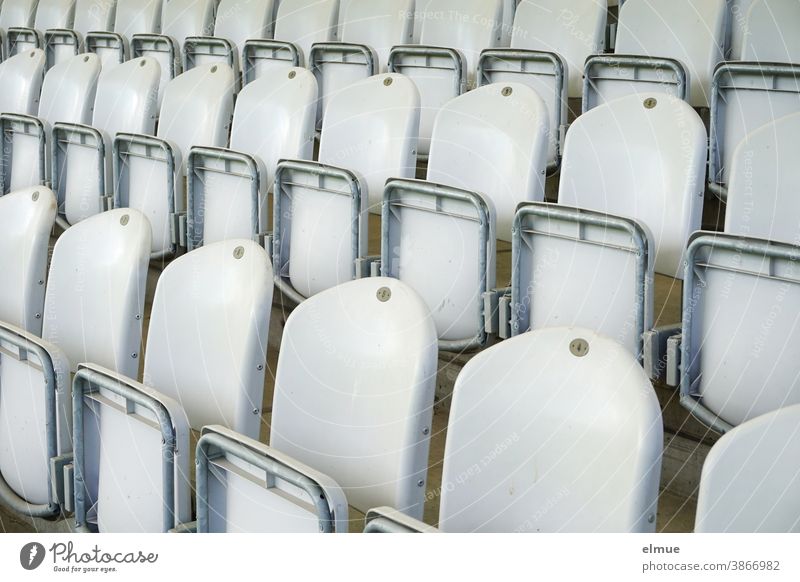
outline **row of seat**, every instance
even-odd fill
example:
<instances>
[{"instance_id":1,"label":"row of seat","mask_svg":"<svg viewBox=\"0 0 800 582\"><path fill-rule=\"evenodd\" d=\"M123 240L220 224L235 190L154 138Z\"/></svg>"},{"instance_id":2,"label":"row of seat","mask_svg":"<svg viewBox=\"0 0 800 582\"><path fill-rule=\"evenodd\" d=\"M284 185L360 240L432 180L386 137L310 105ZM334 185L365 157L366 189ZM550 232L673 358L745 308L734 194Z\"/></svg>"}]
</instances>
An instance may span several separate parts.
<instances>
[{"instance_id":1,"label":"row of seat","mask_svg":"<svg viewBox=\"0 0 800 582\"><path fill-rule=\"evenodd\" d=\"M0 497L18 510L43 516L74 508L77 528L84 531L348 531L348 505L366 513L373 531L431 530L413 521L422 514L437 362L436 328L426 303L408 285L391 278L364 278L319 293L295 309L285 324L276 373L269 446L258 442L272 287L270 262L260 245L241 239L209 244L173 261L158 279L147 338L142 382L136 382L150 236L148 220L136 210L116 209L85 220L58 238L47 279L42 337L5 322L0 327ZM454 389L441 488L440 528L444 531L654 531L663 438L660 408L648 377L630 351L616 341L587 329L554 327L529 332L484 351L463 368ZM800 408L794 405L744 423L717 443L704 466L696 531L790 531L797 528L797 478L793 460L800 446L797 424ZM48 230L55 218L55 196L44 187L6 195L0 201L4 245L16 227L26 231L28 256L0 253L6 267L45 270ZM190 523L189 428L203 430L196 449L196 523ZM4 288L2 307L36 296L28 289ZM744 464L758 467L755 484L742 473ZM373 510L386 505L401 511Z\"/></svg>"}]
</instances>

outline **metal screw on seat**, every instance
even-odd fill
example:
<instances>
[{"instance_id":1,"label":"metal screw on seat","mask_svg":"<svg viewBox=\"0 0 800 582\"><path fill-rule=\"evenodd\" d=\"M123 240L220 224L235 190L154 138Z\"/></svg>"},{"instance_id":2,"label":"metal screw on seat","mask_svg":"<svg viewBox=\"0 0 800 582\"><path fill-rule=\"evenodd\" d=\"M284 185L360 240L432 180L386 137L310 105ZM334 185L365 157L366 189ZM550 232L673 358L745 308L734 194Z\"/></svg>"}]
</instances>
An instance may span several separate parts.
<instances>
[{"instance_id":1,"label":"metal screw on seat","mask_svg":"<svg viewBox=\"0 0 800 582\"><path fill-rule=\"evenodd\" d=\"M504 97L508 97L509 96L513 93L513 89L511 87L507 86L503 88L501 93Z\"/></svg>"},{"instance_id":2,"label":"metal screw on seat","mask_svg":"<svg viewBox=\"0 0 800 582\"><path fill-rule=\"evenodd\" d=\"M239 259L241 259L244 255L244 247L240 246L238 246L234 249L233 254L234 258L238 260Z\"/></svg>"},{"instance_id":3,"label":"metal screw on seat","mask_svg":"<svg viewBox=\"0 0 800 582\"><path fill-rule=\"evenodd\" d=\"M389 86L393 83L393 79L390 77L388 77L384 79L383 84L388 87Z\"/></svg>"},{"instance_id":4,"label":"metal screw on seat","mask_svg":"<svg viewBox=\"0 0 800 582\"><path fill-rule=\"evenodd\" d=\"M381 287L376 294L377 299L381 302L387 302L391 297L391 290L387 287Z\"/></svg>"},{"instance_id":5,"label":"metal screw on seat","mask_svg":"<svg viewBox=\"0 0 800 582\"><path fill-rule=\"evenodd\" d=\"M571 342L569 347L570 351L574 356L579 357L583 357L588 354L589 350L589 345L586 340L581 338L577 338Z\"/></svg>"},{"instance_id":6,"label":"metal screw on seat","mask_svg":"<svg viewBox=\"0 0 800 582\"><path fill-rule=\"evenodd\" d=\"M34 202L38 200L39 198L39 191L34 191L32 194L32 199Z\"/></svg>"},{"instance_id":7,"label":"metal screw on seat","mask_svg":"<svg viewBox=\"0 0 800 582\"><path fill-rule=\"evenodd\" d=\"M290 71L288 74L288 78L290 79L294 79L296 76L296 71Z\"/></svg>"},{"instance_id":8,"label":"metal screw on seat","mask_svg":"<svg viewBox=\"0 0 800 582\"><path fill-rule=\"evenodd\" d=\"M657 99L653 98L648 98L644 100L643 104L646 109L652 109L656 107L657 103Z\"/></svg>"},{"instance_id":9,"label":"metal screw on seat","mask_svg":"<svg viewBox=\"0 0 800 582\"><path fill-rule=\"evenodd\" d=\"M124 214L120 219L120 223L122 226L126 226L129 222L129 216L128 214Z\"/></svg>"}]
</instances>

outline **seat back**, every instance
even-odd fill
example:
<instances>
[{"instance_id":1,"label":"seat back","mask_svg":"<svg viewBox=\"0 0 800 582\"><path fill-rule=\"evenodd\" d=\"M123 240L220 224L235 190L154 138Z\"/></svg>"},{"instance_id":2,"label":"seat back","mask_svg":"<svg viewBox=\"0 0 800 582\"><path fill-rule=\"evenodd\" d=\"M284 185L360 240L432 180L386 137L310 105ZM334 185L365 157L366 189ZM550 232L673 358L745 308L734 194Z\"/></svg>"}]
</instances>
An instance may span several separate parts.
<instances>
[{"instance_id":1,"label":"seat back","mask_svg":"<svg viewBox=\"0 0 800 582\"><path fill-rule=\"evenodd\" d=\"M663 444L663 428L659 403L648 377L633 356L616 342L582 328L547 328L517 336L480 353L463 368L454 387L444 458L439 527L445 532L654 532Z\"/></svg>"},{"instance_id":2,"label":"seat back","mask_svg":"<svg viewBox=\"0 0 800 582\"><path fill-rule=\"evenodd\" d=\"M273 34L273 19L275 11L276 0L221 0L218 7L214 30L214 36L230 40L240 54L246 40L251 39L271 38Z\"/></svg>"},{"instance_id":3,"label":"seat back","mask_svg":"<svg viewBox=\"0 0 800 582\"><path fill-rule=\"evenodd\" d=\"M354 172L362 179L369 195L368 205L371 212L379 214L384 184L389 177L404 177L413 178L416 170L416 146L419 123L419 94L413 83L401 75L383 73L352 85L331 97L322 129L318 158L321 163L345 168Z\"/></svg>"},{"instance_id":4,"label":"seat back","mask_svg":"<svg viewBox=\"0 0 800 582\"><path fill-rule=\"evenodd\" d=\"M191 427L197 430L209 424L221 424L253 438L259 438L268 330L273 290L273 276L269 258L265 250L254 242L238 239L204 246L172 262L161 275L156 289L148 334L143 380L146 385L181 403Z\"/></svg>"},{"instance_id":5,"label":"seat back","mask_svg":"<svg viewBox=\"0 0 800 582\"><path fill-rule=\"evenodd\" d=\"M37 49L33 49L15 55L0 63L0 85L4 88L0 93L0 113L13 113L35 115L38 110L38 106L43 79L45 59L44 51Z\"/></svg>"},{"instance_id":6,"label":"seat back","mask_svg":"<svg viewBox=\"0 0 800 582\"><path fill-rule=\"evenodd\" d=\"M35 20L34 27L41 32L51 29L72 29L75 11L75 4L76 0L39 0Z\"/></svg>"},{"instance_id":7,"label":"seat back","mask_svg":"<svg viewBox=\"0 0 800 582\"><path fill-rule=\"evenodd\" d=\"M161 32L162 0L118 0L116 10L114 25L114 31L129 39L135 34L156 34Z\"/></svg>"},{"instance_id":8,"label":"seat back","mask_svg":"<svg viewBox=\"0 0 800 582\"><path fill-rule=\"evenodd\" d=\"M55 219L56 206L54 194L46 187L40 186L18 191L0 197L0 270L3 274L4 284L0 286L0 321L16 326L36 335L40 335L43 320L44 296L50 232Z\"/></svg>"},{"instance_id":9,"label":"seat back","mask_svg":"<svg viewBox=\"0 0 800 582\"><path fill-rule=\"evenodd\" d=\"M276 375L270 442L272 447L333 478L345 491L349 504L363 512L376 505L387 504L415 517L421 517L424 502L428 449L437 362L436 332L427 308L414 291L400 281L383 278L366 278L347 283L318 294L298 306L286 322Z\"/></svg>"},{"instance_id":10,"label":"seat back","mask_svg":"<svg viewBox=\"0 0 800 582\"><path fill-rule=\"evenodd\" d=\"M96 0L76 0L75 5L75 11L73 25L73 30L84 36L90 32L108 32L113 31L117 0L103 0L99 2Z\"/></svg>"},{"instance_id":11,"label":"seat back","mask_svg":"<svg viewBox=\"0 0 800 582\"><path fill-rule=\"evenodd\" d=\"M91 54L81 54L54 66L48 71L44 78L39 106L39 118L51 125L58 122L88 124L92 119L98 79L100 75L101 65L99 56Z\"/></svg>"},{"instance_id":12,"label":"seat back","mask_svg":"<svg viewBox=\"0 0 800 582\"><path fill-rule=\"evenodd\" d=\"M306 64L311 47L314 43L336 40L338 35L338 22L339 0L281 0L278 7L274 38L279 41L288 41L296 44L300 53L300 65Z\"/></svg>"},{"instance_id":13,"label":"seat back","mask_svg":"<svg viewBox=\"0 0 800 582\"><path fill-rule=\"evenodd\" d=\"M415 0L349 0L348 4L343 4L340 39L344 42L366 45L376 52L378 59L378 66L375 72L385 72L390 49L397 44L411 44L413 40L414 12Z\"/></svg>"},{"instance_id":14,"label":"seat back","mask_svg":"<svg viewBox=\"0 0 800 582\"><path fill-rule=\"evenodd\" d=\"M0 30L5 31L13 27L32 27L34 22L38 0L5 0L0 7Z\"/></svg>"},{"instance_id":15,"label":"seat back","mask_svg":"<svg viewBox=\"0 0 800 582\"><path fill-rule=\"evenodd\" d=\"M656 253L655 272L680 278L683 270L682 256L690 234L699 228L703 204L707 143L706 132L700 117L685 101L658 92L630 95L597 107L579 117L567 134L558 200L560 204L633 218L645 225L652 232Z\"/></svg>"},{"instance_id":16,"label":"seat back","mask_svg":"<svg viewBox=\"0 0 800 582\"><path fill-rule=\"evenodd\" d=\"M73 370L82 362L93 362L130 377L137 377L147 269L150 252L150 228L144 215L129 209L119 209L100 214L69 229L56 241L47 284L43 338L57 345L66 353Z\"/></svg>"},{"instance_id":17,"label":"seat back","mask_svg":"<svg viewBox=\"0 0 800 582\"><path fill-rule=\"evenodd\" d=\"M569 77L569 98L580 98L582 94L582 84L583 66L588 56L604 52L607 14L607 6L604 0L522 0L517 7L511 38L511 48L554 52L561 56L567 65Z\"/></svg>"},{"instance_id":18,"label":"seat back","mask_svg":"<svg viewBox=\"0 0 800 582\"><path fill-rule=\"evenodd\" d=\"M247 85L238 96L234 113L230 141L231 149L252 154L266 171L261 180L264 187L271 189L277 162L282 159L311 159L313 153L315 104L317 97L317 85L313 75L306 69L297 67L287 70L269 71L262 77Z\"/></svg>"},{"instance_id":19,"label":"seat back","mask_svg":"<svg viewBox=\"0 0 800 582\"><path fill-rule=\"evenodd\" d=\"M683 312L681 367L681 398L704 423L722 431L779 408L800 403L800 363L792 349L795 338L800 339L800 271L797 266L798 254L796 245L726 234L698 232L688 244L684 285L684 305L692 305Z\"/></svg>"},{"instance_id":20,"label":"seat back","mask_svg":"<svg viewBox=\"0 0 800 582\"><path fill-rule=\"evenodd\" d=\"M173 38L180 48L188 36L209 36L213 34L216 8L219 0L165 0L162 5L161 24L162 34Z\"/></svg>"},{"instance_id":21,"label":"seat back","mask_svg":"<svg viewBox=\"0 0 800 582\"><path fill-rule=\"evenodd\" d=\"M795 63L800 62L800 39L796 33L795 25L800 19L800 4L791 0L755 0L747 13L747 20L746 25L747 33L743 38L740 56L741 60L766 62Z\"/></svg>"},{"instance_id":22,"label":"seat back","mask_svg":"<svg viewBox=\"0 0 800 582\"><path fill-rule=\"evenodd\" d=\"M549 117L545 104L534 90L524 85L495 83L469 92L447 103L438 114L434 125L427 174L427 181L476 191L492 203L496 218L496 235L499 240L510 241L512 223L517 206L522 202L543 200L548 147Z\"/></svg>"},{"instance_id":23,"label":"seat back","mask_svg":"<svg viewBox=\"0 0 800 582\"><path fill-rule=\"evenodd\" d=\"M349 526L347 501L341 489L332 479L264 444L219 426L204 427L197 451L197 533L294 533L347 532Z\"/></svg>"},{"instance_id":24,"label":"seat back","mask_svg":"<svg viewBox=\"0 0 800 582\"><path fill-rule=\"evenodd\" d=\"M739 426L723 436L712 448L704 462L698 495L698 504L695 525L695 533L800 533L800 472L796 463L800 455L800 404L762 415Z\"/></svg>"},{"instance_id":25,"label":"seat back","mask_svg":"<svg viewBox=\"0 0 800 582\"><path fill-rule=\"evenodd\" d=\"M708 107L710 100L710 89L713 72L717 64L723 60L729 9L725 0L706 0L699 2L692 0L628 0L620 11L615 50L616 54L673 58L683 64L689 77L689 102L696 107Z\"/></svg>"},{"instance_id":26,"label":"seat back","mask_svg":"<svg viewBox=\"0 0 800 582\"><path fill-rule=\"evenodd\" d=\"M727 197L725 224L726 233L752 236L794 244L800 244L800 200L796 194L800 189L800 170L794 162L798 153L797 135L800 131L800 113L794 113L767 124L747 135L733 153Z\"/></svg>"},{"instance_id":27,"label":"seat back","mask_svg":"<svg viewBox=\"0 0 800 582\"><path fill-rule=\"evenodd\" d=\"M420 44L424 45L451 48L459 50L465 58L469 85L473 87L478 57L482 49L500 46L502 39L502 20L504 0L421 0L416 8L422 12Z\"/></svg>"},{"instance_id":28,"label":"seat back","mask_svg":"<svg viewBox=\"0 0 800 582\"><path fill-rule=\"evenodd\" d=\"M118 65L101 75L97 86L92 123L93 128L99 132L93 148L84 147L79 140L72 140L64 146L66 150L57 183L59 200L63 200L67 222L73 224L101 211L101 197L112 191L112 142L117 133L123 132L149 135L154 133L157 108L157 95L160 77L160 68L157 61L148 57L141 57ZM62 147L60 143L54 147Z\"/></svg>"},{"instance_id":29,"label":"seat back","mask_svg":"<svg viewBox=\"0 0 800 582\"><path fill-rule=\"evenodd\" d=\"M222 147L227 144L228 130L233 110L233 100L234 78L233 70L225 64L216 64L197 67L177 77L166 86L160 112L157 136L175 143L184 159L193 145L198 145Z\"/></svg>"}]
</instances>

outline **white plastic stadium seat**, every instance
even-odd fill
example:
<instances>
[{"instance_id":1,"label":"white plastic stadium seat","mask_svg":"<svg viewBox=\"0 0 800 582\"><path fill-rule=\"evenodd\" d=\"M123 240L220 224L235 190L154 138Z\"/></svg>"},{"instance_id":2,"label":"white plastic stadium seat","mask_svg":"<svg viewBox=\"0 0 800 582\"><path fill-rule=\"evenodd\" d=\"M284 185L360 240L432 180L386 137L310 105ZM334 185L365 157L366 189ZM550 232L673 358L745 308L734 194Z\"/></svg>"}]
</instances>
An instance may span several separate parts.
<instances>
[{"instance_id":1,"label":"white plastic stadium seat","mask_svg":"<svg viewBox=\"0 0 800 582\"><path fill-rule=\"evenodd\" d=\"M73 25L71 29L66 28L60 29L54 28L44 31L44 39L48 68L84 51L85 46L84 41L88 32L109 32L113 30L116 5L116 0L76 0Z\"/></svg>"},{"instance_id":2,"label":"white plastic stadium seat","mask_svg":"<svg viewBox=\"0 0 800 582\"><path fill-rule=\"evenodd\" d=\"M755 0L747 13L746 29L747 33L742 41L740 59L746 61L758 61L768 63L800 63L800 39L797 34L796 25L800 18L800 4L792 0Z\"/></svg>"},{"instance_id":3,"label":"white plastic stadium seat","mask_svg":"<svg viewBox=\"0 0 800 582\"><path fill-rule=\"evenodd\" d=\"M8 54L12 55L34 48L44 48L44 34L46 30L55 29L72 29L76 0L38 0L33 27L18 27L10 28L7 32Z\"/></svg>"},{"instance_id":4,"label":"white plastic stadium seat","mask_svg":"<svg viewBox=\"0 0 800 582\"><path fill-rule=\"evenodd\" d=\"M277 0L221 0L218 7L214 29L214 36L191 36L184 44L184 70L203 64L222 62L229 64L238 72L242 62L242 54L245 42L250 39L271 39L273 35L274 17Z\"/></svg>"},{"instance_id":5,"label":"white plastic stadium seat","mask_svg":"<svg viewBox=\"0 0 800 582\"><path fill-rule=\"evenodd\" d=\"M712 448L704 463L700 484L695 529L695 533L800 533L800 470L796 461L800 456L800 404L762 415L735 428L721 438Z\"/></svg>"},{"instance_id":6,"label":"white plastic stadium seat","mask_svg":"<svg viewBox=\"0 0 800 582\"><path fill-rule=\"evenodd\" d=\"M436 332L428 309L416 293L400 281L377 277L349 282L318 294L296 308L286 321L276 374L270 441L273 448L333 478L345 491L349 504L362 512L379 505L390 505L417 519L422 516L437 364Z\"/></svg>"},{"instance_id":7,"label":"white plastic stadium seat","mask_svg":"<svg viewBox=\"0 0 800 582\"><path fill-rule=\"evenodd\" d=\"M59 224L65 228L110 207L112 189L112 145L115 137L119 132L150 135L154 133L157 108L157 95L160 72L158 62L148 57L142 57L119 65L101 75L98 83L91 125L57 123L53 128L52 156L55 161L52 183L58 197L60 213Z\"/></svg>"},{"instance_id":8,"label":"white plastic stadium seat","mask_svg":"<svg viewBox=\"0 0 800 582\"><path fill-rule=\"evenodd\" d=\"M4 89L0 94L0 112L33 115L37 113L44 73L45 55L41 49L34 49L24 53L15 55L0 63L0 84Z\"/></svg>"},{"instance_id":9,"label":"white plastic stadium seat","mask_svg":"<svg viewBox=\"0 0 800 582\"><path fill-rule=\"evenodd\" d=\"M543 200L547 147L548 115L544 103L532 88L519 84L492 84L467 93L447 103L437 117L434 127L426 181L390 180L384 196L382 227L382 274L403 280L422 295L434 316L442 349L459 350L484 344L486 337L483 322L483 295L495 286L495 239L510 241L514 214L519 202Z\"/></svg>"},{"instance_id":10,"label":"white plastic stadium seat","mask_svg":"<svg viewBox=\"0 0 800 582\"><path fill-rule=\"evenodd\" d=\"M378 212L385 182L394 177L413 178L416 170L416 143L419 121L419 94L412 81L400 74L381 74L353 84L332 97L321 131L318 162L287 160L279 164L275 180L275 192L273 260L277 286L296 303L319 292L362 275L368 240L368 211Z\"/></svg>"},{"instance_id":11,"label":"white plastic stadium seat","mask_svg":"<svg viewBox=\"0 0 800 582\"><path fill-rule=\"evenodd\" d=\"M115 210L92 218L61 235L54 248L46 289L42 339L9 325L0 324L0 335L4 349L0 354L0 469L0 497L17 511L40 516L57 514L69 496L56 485L65 465L70 462L72 417L70 396L70 375L75 372L80 362L92 361L127 375L136 374L138 370L150 237L149 225L142 215L132 210ZM87 437L91 443L96 435L90 432Z\"/></svg>"},{"instance_id":12,"label":"white plastic stadium seat","mask_svg":"<svg viewBox=\"0 0 800 582\"><path fill-rule=\"evenodd\" d=\"M189 519L189 427L199 429L208 424L220 424L256 439L259 433L266 358L266 348L273 289L271 267L265 250L250 240L231 240L203 247L172 262L160 276L153 301L142 384L129 377L123 378L93 365L74 387L75 410L81 401L92 403L97 417L75 416L75 446L76 482L82 477L90 488L97 486L97 525L100 532L163 532ZM85 497L76 501L76 521L79 529L86 529L91 504ZM80 438L96 426L101 440L99 450ZM125 413L132 408L138 415Z\"/></svg>"},{"instance_id":13,"label":"white plastic stadium seat","mask_svg":"<svg viewBox=\"0 0 800 582\"><path fill-rule=\"evenodd\" d=\"M179 218L184 211L184 179L186 172L186 160L192 146L223 147L227 145L228 130L233 109L234 72L227 64L217 64L196 67L170 81L165 88L156 137L119 132L114 142L115 170L114 206L138 208L148 217L153 228L153 254L155 258L174 253L181 241L180 233L182 229Z\"/></svg>"},{"instance_id":14,"label":"white plastic stadium seat","mask_svg":"<svg viewBox=\"0 0 800 582\"><path fill-rule=\"evenodd\" d=\"M556 327L533 331L503 342L479 354L464 367L455 384L444 455L439 528L446 532L576 532L655 532L664 430L658 400L647 376L632 355L615 341L581 328Z\"/></svg>"},{"instance_id":15,"label":"white plastic stadium seat","mask_svg":"<svg viewBox=\"0 0 800 582\"><path fill-rule=\"evenodd\" d=\"M684 101L663 93L631 94L598 107L580 116L567 133L558 202L567 206L588 209L635 219L651 230L656 253L655 272L681 279L683 272L682 256L690 235L700 227L704 192L707 133L698 114Z\"/></svg>"},{"instance_id":16,"label":"white plastic stadium seat","mask_svg":"<svg viewBox=\"0 0 800 582\"><path fill-rule=\"evenodd\" d=\"M420 13L422 31L419 46L403 45L392 48L389 59L389 71L408 75L418 85L421 97L421 115L419 152L422 156L429 154L430 142L434 120L439 110L445 103L476 84L476 71L480 52L484 49L500 46L502 39L502 27L497 24L502 22L503 0L419 0L416 7Z\"/></svg>"},{"instance_id":17,"label":"white plastic stadium seat","mask_svg":"<svg viewBox=\"0 0 800 582\"><path fill-rule=\"evenodd\" d=\"M591 58L586 62L583 111L586 111L599 104L633 92L664 91L679 97L685 97L693 107L709 107L713 70L724 58L729 12L726 0L628 0L620 11L615 50L616 55L602 55Z\"/></svg>"},{"instance_id":18,"label":"white plastic stadium seat","mask_svg":"<svg viewBox=\"0 0 800 582\"><path fill-rule=\"evenodd\" d=\"M52 191L45 187L35 187L0 196L0 265L0 270L3 274L4 283L0 287L0 321L20 328L35 335L41 335L44 310L45 277L47 269L49 236L55 219L56 203Z\"/></svg>"},{"instance_id":19,"label":"white plastic stadium seat","mask_svg":"<svg viewBox=\"0 0 800 582\"><path fill-rule=\"evenodd\" d=\"M709 189L724 200L726 196L730 170L735 148L752 132L786 115L800 112L800 64L784 63L729 62L720 64L715 71L712 86L710 124Z\"/></svg>"},{"instance_id":20,"label":"white plastic stadium seat","mask_svg":"<svg viewBox=\"0 0 800 582\"><path fill-rule=\"evenodd\" d=\"M269 229L267 195L272 188L278 163L282 159L311 160L313 155L317 86L314 75L306 69L295 67L287 70L273 69L247 85L238 96L234 113L229 149L202 147L192 147L188 161L187 246L189 250L208 243L231 238L249 238L257 241Z\"/></svg>"},{"instance_id":21,"label":"white plastic stadium seat","mask_svg":"<svg viewBox=\"0 0 800 582\"><path fill-rule=\"evenodd\" d=\"M161 67L161 78L159 98L162 99L167 83L182 71L181 60L182 50L187 37L208 36L213 34L215 15L218 0L164 0L161 16L161 34L134 34L131 39L131 52L133 57L149 56L158 60Z\"/></svg>"},{"instance_id":22,"label":"white plastic stadium seat","mask_svg":"<svg viewBox=\"0 0 800 582\"><path fill-rule=\"evenodd\" d=\"M219 426L204 427L197 449L197 533L281 533L348 532L348 505L343 491L332 479L264 444Z\"/></svg>"},{"instance_id":23,"label":"white plastic stadium seat","mask_svg":"<svg viewBox=\"0 0 800 582\"><path fill-rule=\"evenodd\" d=\"M535 0L524 0L516 10L510 49L488 49L483 51L478 66L478 84L497 82L517 82L529 85L537 91L547 105L550 116L550 150L548 154L548 169L554 171L559 165L562 134L566 129L568 97L581 98L584 61L590 55L604 52L607 8L605 1L595 0Z\"/></svg>"},{"instance_id":24,"label":"white plastic stadium seat","mask_svg":"<svg viewBox=\"0 0 800 582\"><path fill-rule=\"evenodd\" d=\"M0 112L0 127L5 155L0 165L3 187L13 190L46 183L50 174L50 152L53 124L60 122L85 124L91 120L98 78L101 67L99 59L96 55L86 54L75 56L51 68L44 77L38 109L38 117Z\"/></svg>"},{"instance_id":25,"label":"white plastic stadium seat","mask_svg":"<svg viewBox=\"0 0 800 582\"><path fill-rule=\"evenodd\" d=\"M94 52L100 56L105 70L128 59L130 55L130 39L137 34L159 34L161 29L162 0L117 0L114 22L113 32L106 32L90 31L85 37L85 47L87 52Z\"/></svg>"},{"instance_id":26,"label":"white plastic stadium seat","mask_svg":"<svg viewBox=\"0 0 800 582\"><path fill-rule=\"evenodd\" d=\"M414 0L350 0L341 19L340 43L316 43L311 48L307 64L317 77L321 94L319 120L323 117L328 98L353 83L378 73L386 72L390 49L396 45L412 42L414 20L413 16Z\"/></svg>"},{"instance_id":27,"label":"white plastic stadium seat","mask_svg":"<svg viewBox=\"0 0 800 582\"><path fill-rule=\"evenodd\" d=\"M800 335L800 276L797 269L798 248L791 244L726 234L698 232L691 238L686 255L686 273L684 281L684 305L692 305L691 309L684 309L680 355L680 383L681 403L706 425L719 432L724 432L762 414L784 407L800 403L800 364L792 348Z\"/></svg>"},{"instance_id":28,"label":"white plastic stadium seat","mask_svg":"<svg viewBox=\"0 0 800 582\"><path fill-rule=\"evenodd\" d=\"M560 205L541 203L529 203L520 206L516 215L512 253L511 331L513 335L544 327L569 325L591 329L617 341L639 359L643 351L643 334L653 326L653 295L654 243L647 227L631 219Z\"/></svg>"},{"instance_id":29,"label":"white plastic stadium seat","mask_svg":"<svg viewBox=\"0 0 800 582\"><path fill-rule=\"evenodd\" d=\"M278 7L274 31L274 40L248 40L245 44L242 68L245 84L257 78L269 68L277 67L306 66L313 43L335 41L338 37L338 28L339 0L280 0Z\"/></svg>"},{"instance_id":30,"label":"white plastic stadium seat","mask_svg":"<svg viewBox=\"0 0 800 582\"><path fill-rule=\"evenodd\" d=\"M800 112L777 119L748 134L735 150L732 157L726 207L725 232L733 234L746 235L800 245L800 200L796 194L800 189L800 167L795 163L798 153L797 137L800 133Z\"/></svg>"}]
</instances>

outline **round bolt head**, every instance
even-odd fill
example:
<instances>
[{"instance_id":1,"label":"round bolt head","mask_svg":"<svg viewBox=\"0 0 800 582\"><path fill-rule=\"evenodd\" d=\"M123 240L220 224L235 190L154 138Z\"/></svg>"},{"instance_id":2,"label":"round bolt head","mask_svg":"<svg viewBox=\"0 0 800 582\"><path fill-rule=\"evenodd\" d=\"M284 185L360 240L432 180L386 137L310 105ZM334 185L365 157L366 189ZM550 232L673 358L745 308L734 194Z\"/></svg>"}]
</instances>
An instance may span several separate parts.
<instances>
[{"instance_id":1,"label":"round bolt head","mask_svg":"<svg viewBox=\"0 0 800 582\"><path fill-rule=\"evenodd\" d=\"M504 97L508 97L509 96L513 93L513 89L509 86L507 86L502 89L501 93Z\"/></svg>"},{"instance_id":2,"label":"round bolt head","mask_svg":"<svg viewBox=\"0 0 800 582\"><path fill-rule=\"evenodd\" d=\"M296 71L293 70L288 73L288 77L289 79L293 79L295 78L297 74Z\"/></svg>"},{"instance_id":3,"label":"round bolt head","mask_svg":"<svg viewBox=\"0 0 800 582\"><path fill-rule=\"evenodd\" d=\"M233 254L234 258L238 260L239 259L243 257L245 252L244 247L240 246L238 246L234 249Z\"/></svg>"},{"instance_id":4,"label":"round bolt head","mask_svg":"<svg viewBox=\"0 0 800 582\"><path fill-rule=\"evenodd\" d=\"M387 287L383 287L379 288L376 294L377 299L381 302L388 302L391 297L391 290Z\"/></svg>"},{"instance_id":5,"label":"round bolt head","mask_svg":"<svg viewBox=\"0 0 800 582\"><path fill-rule=\"evenodd\" d=\"M83 58L83 62L87 62L91 59L90 58L88 55Z\"/></svg>"},{"instance_id":6,"label":"round bolt head","mask_svg":"<svg viewBox=\"0 0 800 582\"><path fill-rule=\"evenodd\" d=\"M388 87L388 86L392 85L393 81L394 80L390 77L386 77L383 82L384 85Z\"/></svg>"},{"instance_id":7,"label":"round bolt head","mask_svg":"<svg viewBox=\"0 0 800 582\"><path fill-rule=\"evenodd\" d=\"M146 64L146 60L144 59L142 59L139 64L140 67L144 67Z\"/></svg>"},{"instance_id":8,"label":"round bolt head","mask_svg":"<svg viewBox=\"0 0 800 582\"><path fill-rule=\"evenodd\" d=\"M218 66L216 65L214 65L210 70L211 73L216 73L218 69Z\"/></svg>"},{"instance_id":9,"label":"round bolt head","mask_svg":"<svg viewBox=\"0 0 800 582\"><path fill-rule=\"evenodd\" d=\"M420 479L417 483L418 488L419 487L423 487L424 485L424 480Z\"/></svg>"},{"instance_id":10,"label":"round bolt head","mask_svg":"<svg viewBox=\"0 0 800 582\"><path fill-rule=\"evenodd\" d=\"M648 98L644 100L643 104L646 109L652 109L656 107L657 103L657 99L653 98Z\"/></svg>"},{"instance_id":11,"label":"round bolt head","mask_svg":"<svg viewBox=\"0 0 800 582\"><path fill-rule=\"evenodd\" d=\"M120 219L120 223L122 226L126 226L129 222L130 218L128 214L123 214Z\"/></svg>"},{"instance_id":12,"label":"round bolt head","mask_svg":"<svg viewBox=\"0 0 800 582\"><path fill-rule=\"evenodd\" d=\"M39 191L34 191L31 197L34 202L38 200L40 196L40 195Z\"/></svg>"},{"instance_id":13,"label":"round bolt head","mask_svg":"<svg viewBox=\"0 0 800 582\"><path fill-rule=\"evenodd\" d=\"M574 356L579 357L583 357L588 354L589 350L589 344L586 340L581 338L577 338L572 341L569 346L570 351Z\"/></svg>"},{"instance_id":14,"label":"round bolt head","mask_svg":"<svg viewBox=\"0 0 800 582\"><path fill-rule=\"evenodd\" d=\"M424 435L428 435L430 433L430 429L426 427L426 428L422 429L424 430L422 431Z\"/></svg>"},{"instance_id":15,"label":"round bolt head","mask_svg":"<svg viewBox=\"0 0 800 582\"><path fill-rule=\"evenodd\" d=\"M651 514L648 517L648 521L649 523L653 523L655 520L655 515Z\"/></svg>"}]
</instances>

